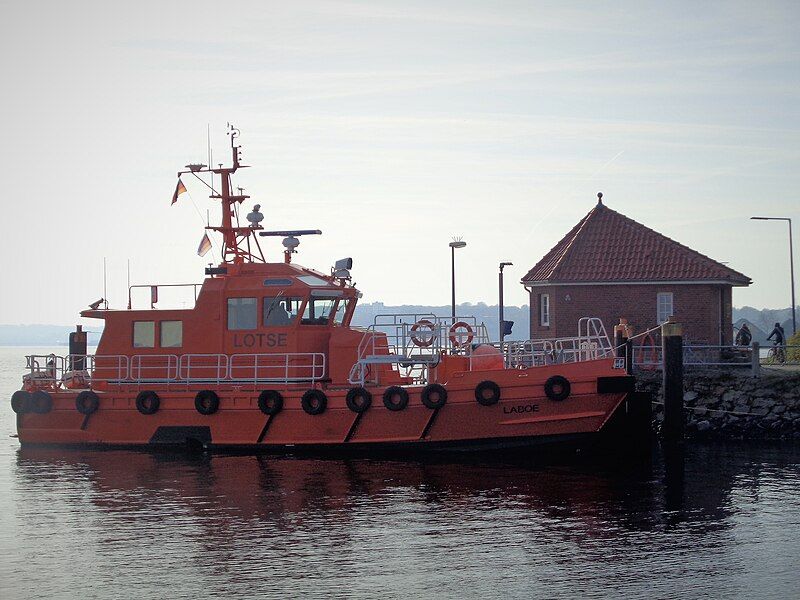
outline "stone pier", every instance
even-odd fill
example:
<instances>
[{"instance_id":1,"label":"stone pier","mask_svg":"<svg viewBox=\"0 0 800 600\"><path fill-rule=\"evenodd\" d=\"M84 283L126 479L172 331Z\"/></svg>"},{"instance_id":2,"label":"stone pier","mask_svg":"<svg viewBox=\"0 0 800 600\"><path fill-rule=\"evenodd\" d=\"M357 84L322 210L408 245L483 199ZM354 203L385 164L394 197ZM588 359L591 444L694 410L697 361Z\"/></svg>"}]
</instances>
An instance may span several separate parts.
<instances>
[{"instance_id":1,"label":"stone pier","mask_svg":"<svg viewBox=\"0 0 800 600\"><path fill-rule=\"evenodd\" d=\"M767 375L757 378L747 375L721 371L686 371L684 375L685 433L688 438L744 439L800 439L800 373ZM636 372L638 389L654 393L653 416L653 427L660 433L664 417L664 410L661 375L660 371Z\"/></svg>"}]
</instances>

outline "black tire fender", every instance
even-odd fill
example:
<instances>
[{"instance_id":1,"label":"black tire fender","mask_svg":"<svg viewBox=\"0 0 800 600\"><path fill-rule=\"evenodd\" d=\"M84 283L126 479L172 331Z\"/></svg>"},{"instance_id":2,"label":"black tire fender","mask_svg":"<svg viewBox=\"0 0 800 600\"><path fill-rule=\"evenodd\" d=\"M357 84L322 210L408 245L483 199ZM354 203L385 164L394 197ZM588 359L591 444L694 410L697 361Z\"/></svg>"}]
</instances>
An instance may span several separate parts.
<instances>
[{"instance_id":1,"label":"black tire fender","mask_svg":"<svg viewBox=\"0 0 800 600\"><path fill-rule=\"evenodd\" d=\"M563 401L569 397L571 390L570 382L564 377L560 375L554 375L547 379L544 385L544 390L546 395L550 400L557 401Z\"/></svg>"},{"instance_id":2,"label":"black tire fender","mask_svg":"<svg viewBox=\"0 0 800 600\"><path fill-rule=\"evenodd\" d=\"M478 403L484 406L491 406L498 403L501 397L501 389L494 381L486 380L479 383L475 388L475 397Z\"/></svg>"},{"instance_id":3,"label":"black tire fender","mask_svg":"<svg viewBox=\"0 0 800 600\"><path fill-rule=\"evenodd\" d=\"M326 394L320 390L316 389L310 389L304 393L301 399L301 404L304 411L310 415L318 415L323 413L326 409L328 400Z\"/></svg>"},{"instance_id":4,"label":"black tire fender","mask_svg":"<svg viewBox=\"0 0 800 600\"><path fill-rule=\"evenodd\" d=\"M32 399L32 395L30 392L23 390L18 390L13 393L11 399L11 406L13 411L18 414L23 414L29 412L31 408Z\"/></svg>"},{"instance_id":5,"label":"black tire fender","mask_svg":"<svg viewBox=\"0 0 800 600\"><path fill-rule=\"evenodd\" d=\"M392 411L401 411L407 407L409 400L409 396L407 391L405 388L398 386L390 386L383 392L383 402L386 408Z\"/></svg>"},{"instance_id":6,"label":"black tire fender","mask_svg":"<svg viewBox=\"0 0 800 600\"><path fill-rule=\"evenodd\" d=\"M441 408L446 404L448 395L446 388L442 384L432 383L427 385L426 385L421 394L422 403L429 409L437 409Z\"/></svg>"},{"instance_id":7,"label":"black tire fender","mask_svg":"<svg viewBox=\"0 0 800 600\"><path fill-rule=\"evenodd\" d=\"M372 395L368 390L363 387L354 387L347 392L346 399L346 404L350 410L358 414L365 412L371 405L372 399Z\"/></svg>"},{"instance_id":8,"label":"black tire fender","mask_svg":"<svg viewBox=\"0 0 800 600\"><path fill-rule=\"evenodd\" d=\"M99 408L100 400L99 396L94 391L88 390L84 390L78 394L75 401L78 412L85 415L89 415L94 413Z\"/></svg>"},{"instance_id":9,"label":"black tire fender","mask_svg":"<svg viewBox=\"0 0 800 600\"><path fill-rule=\"evenodd\" d=\"M32 394L29 407L31 411L38 414L47 414L52 410L53 404L53 399L50 394L39 389Z\"/></svg>"},{"instance_id":10,"label":"black tire fender","mask_svg":"<svg viewBox=\"0 0 800 600\"><path fill-rule=\"evenodd\" d=\"M139 412L144 415L151 415L157 412L160 407L160 398L155 391L148 390L139 392L136 398L136 407Z\"/></svg>"},{"instance_id":11,"label":"black tire fender","mask_svg":"<svg viewBox=\"0 0 800 600\"><path fill-rule=\"evenodd\" d=\"M220 402L218 394L212 390L200 390L195 397L195 408L200 414L207 415L211 415L217 412L219 408Z\"/></svg>"},{"instance_id":12,"label":"black tire fender","mask_svg":"<svg viewBox=\"0 0 800 600\"><path fill-rule=\"evenodd\" d=\"M262 390L259 395L258 400L258 406L262 413L269 415L277 415L283 408L284 399L280 392L276 390Z\"/></svg>"}]
</instances>

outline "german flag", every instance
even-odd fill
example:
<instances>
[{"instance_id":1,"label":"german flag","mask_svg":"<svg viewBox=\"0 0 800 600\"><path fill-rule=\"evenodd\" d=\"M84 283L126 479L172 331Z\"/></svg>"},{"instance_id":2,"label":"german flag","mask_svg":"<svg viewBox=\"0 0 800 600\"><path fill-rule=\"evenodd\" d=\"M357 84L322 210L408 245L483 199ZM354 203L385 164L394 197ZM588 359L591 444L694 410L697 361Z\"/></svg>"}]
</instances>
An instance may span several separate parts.
<instances>
[{"instance_id":1,"label":"german flag","mask_svg":"<svg viewBox=\"0 0 800 600\"><path fill-rule=\"evenodd\" d=\"M173 195L171 205L176 203L179 196L188 191L180 178L179 177L176 187L175 191Z\"/></svg>"},{"instance_id":2,"label":"german flag","mask_svg":"<svg viewBox=\"0 0 800 600\"><path fill-rule=\"evenodd\" d=\"M197 249L197 253L199 256L203 256L211 249L212 245L208 236L205 232Z\"/></svg>"}]
</instances>

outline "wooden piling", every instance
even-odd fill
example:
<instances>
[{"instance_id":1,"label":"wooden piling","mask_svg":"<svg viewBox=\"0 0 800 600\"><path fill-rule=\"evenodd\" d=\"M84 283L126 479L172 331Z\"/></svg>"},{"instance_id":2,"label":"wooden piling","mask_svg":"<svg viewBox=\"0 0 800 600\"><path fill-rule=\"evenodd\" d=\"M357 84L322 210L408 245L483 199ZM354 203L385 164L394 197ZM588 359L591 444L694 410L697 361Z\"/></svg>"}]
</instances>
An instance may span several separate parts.
<instances>
[{"instance_id":1,"label":"wooden piling","mask_svg":"<svg viewBox=\"0 0 800 600\"><path fill-rule=\"evenodd\" d=\"M671 318L661 326L662 341L663 371L664 417L662 432L665 440L674 441L683 439L684 429L683 374L683 359L682 326Z\"/></svg>"}]
</instances>

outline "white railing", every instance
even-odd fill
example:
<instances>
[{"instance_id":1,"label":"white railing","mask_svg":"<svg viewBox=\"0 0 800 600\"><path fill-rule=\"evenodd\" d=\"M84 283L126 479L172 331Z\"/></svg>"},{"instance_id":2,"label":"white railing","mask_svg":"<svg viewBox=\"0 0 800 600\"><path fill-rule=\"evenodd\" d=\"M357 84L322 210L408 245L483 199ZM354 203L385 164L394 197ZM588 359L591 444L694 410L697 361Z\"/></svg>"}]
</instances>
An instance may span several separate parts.
<instances>
[{"instance_id":1,"label":"white railing","mask_svg":"<svg viewBox=\"0 0 800 600\"><path fill-rule=\"evenodd\" d=\"M489 342L485 325L477 323L473 317L438 317L428 314L408 314L404 315L379 315L362 339L358 352L358 360L350 371L350 383L363 385L367 381L375 381L378 370L372 366L379 364L389 364L403 375L410 377L417 383L427 383L429 369L439 361L443 353L461 355L469 358L469 370L480 370L493 362L491 352L487 354L485 347L490 346L497 350L496 356L501 357L504 368L525 368L557 364L581 362L616 356L601 319L586 316L578 321L578 335L574 337L504 342ZM472 339L459 339L450 329L458 322L466 323L472 332ZM624 363L617 361L614 366L624 369Z\"/></svg>"},{"instance_id":2,"label":"white railing","mask_svg":"<svg viewBox=\"0 0 800 600\"><path fill-rule=\"evenodd\" d=\"M162 382L173 381L178 378L178 371L179 359L177 355L169 354L160 354L158 355L135 355L131 357L130 366L129 378L138 382Z\"/></svg>"},{"instance_id":3,"label":"white railing","mask_svg":"<svg viewBox=\"0 0 800 600\"><path fill-rule=\"evenodd\" d=\"M324 378L326 370L326 362L324 353L288 353L279 355L259 354L237 354L230 357L229 375L231 380L240 381L278 381L282 382L315 381Z\"/></svg>"},{"instance_id":4,"label":"white railing","mask_svg":"<svg viewBox=\"0 0 800 600\"><path fill-rule=\"evenodd\" d=\"M23 381L44 386L74 385L80 388L79 382L90 386L99 382L123 384L161 383L180 384L215 382L219 384L241 382L316 382L326 377L326 359L323 353L280 353L276 354L195 354L175 355L171 354L125 355L26 355L26 373Z\"/></svg>"},{"instance_id":5,"label":"white railing","mask_svg":"<svg viewBox=\"0 0 800 600\"><path fill-rule=\"evenodd\" d=\"M375 316L374 321L363 335L358 348L357 360L351 369L349 377L350 383L363 385L367 380L375 381L379 369L373 369L370 365L389 364L403 375L417 382L426 382L429 365L437 363L442 353L467 355L472 345L489 343L488 333L485 325L472 316L441 317L428 313L398 313Z\"/></svg>"},{"instance_id":6,"label":"white railing","mask_svg":"<svg viewBox=\"0 0 800 600\"><path fill-rule=\"evenodd\" d=\"M800 346L783 346L781 351L774 346L759 347L759 361L754 360L753 354L754 350L753 346L690 344L684 344L683 349L683 365L687 367L752 367L754 362L767 366L800 365ZM663 361L661 345L641 345L633 347L633 366L645 369L660 369Z\"/></svg>"},{"instance_id":7,"label":"white railing","mask_svg":"<svg viewBox=\"0 0 800 600\"><path fill-rule=\"evenodd\" d=\"M229 374L229 359L228 355L222 354L187 354L180 357L179 374L180 379L185 381L208 382L220 382L228 378Z\"/></svg>"}]
</instances>

